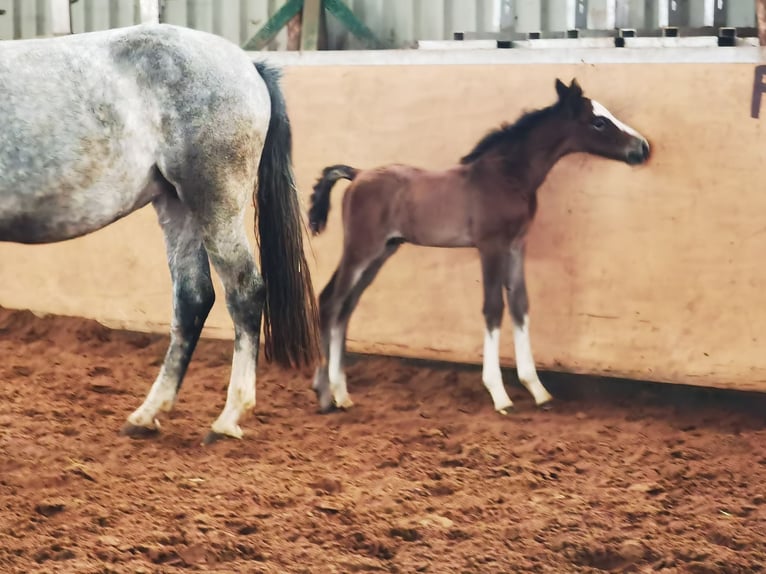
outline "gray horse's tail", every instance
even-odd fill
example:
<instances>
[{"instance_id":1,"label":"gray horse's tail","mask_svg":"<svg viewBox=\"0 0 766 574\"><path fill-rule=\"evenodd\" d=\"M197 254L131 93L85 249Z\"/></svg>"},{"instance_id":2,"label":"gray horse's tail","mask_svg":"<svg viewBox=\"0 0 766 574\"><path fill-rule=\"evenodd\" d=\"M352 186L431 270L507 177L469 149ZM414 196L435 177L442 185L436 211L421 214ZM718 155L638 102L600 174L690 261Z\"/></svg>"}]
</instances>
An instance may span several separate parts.
<instances>
[{"instance_id":1,"label":"gray horse's tail","mask_svg":"<svg viewBox=\"0 0 766 574\"><path fill-rule=\"evenodd\" d=\"M266 358L288 367L312 366L319 356L318 318L315 295L303 245L301 209L292 166L292 134L284 98L279 85L280 71L260 62L254 65L267 86L271 101L271 117L258 172L256 234L260 251L261 269L267 291L264 313L264 347Z\"/></svg>"},{"instance_id":2,"label":"gray horse's tail","mask_svg":"<svg viewBox=\"0 0 766 574\"><path fill-rule=\"evenodd\" d=\"M356 169L347 165L338 164L324 168L322 174L314 186L314 190L311 197L311 206L309 212L309 223L311 231L315 234L321 233L325 228L329 213L330 207L330 194L335 183L340 179L347 179L353 181L359 171Z\"/></svg>"}]
</instances>

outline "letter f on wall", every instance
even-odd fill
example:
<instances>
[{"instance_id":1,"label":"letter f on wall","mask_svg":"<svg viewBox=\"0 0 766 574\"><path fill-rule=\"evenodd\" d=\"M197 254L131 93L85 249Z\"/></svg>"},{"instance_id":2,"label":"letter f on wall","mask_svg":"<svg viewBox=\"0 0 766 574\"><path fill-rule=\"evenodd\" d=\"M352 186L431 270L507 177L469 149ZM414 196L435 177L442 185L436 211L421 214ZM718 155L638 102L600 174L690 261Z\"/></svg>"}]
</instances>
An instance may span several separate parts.
<instances>
[{"instance_id":1,"label":"letter f on wall","mask_svg":"<svg viewBox=\"0 0 766 574\"><path fill-rule=\"evenodd\" d=\"M766 65L755 66L751 106L751 117L757 119L759 118L761 105L762 96L766 91L766 83L764 83L764 78L766 78Z\"/></svg>"}]
</instances>

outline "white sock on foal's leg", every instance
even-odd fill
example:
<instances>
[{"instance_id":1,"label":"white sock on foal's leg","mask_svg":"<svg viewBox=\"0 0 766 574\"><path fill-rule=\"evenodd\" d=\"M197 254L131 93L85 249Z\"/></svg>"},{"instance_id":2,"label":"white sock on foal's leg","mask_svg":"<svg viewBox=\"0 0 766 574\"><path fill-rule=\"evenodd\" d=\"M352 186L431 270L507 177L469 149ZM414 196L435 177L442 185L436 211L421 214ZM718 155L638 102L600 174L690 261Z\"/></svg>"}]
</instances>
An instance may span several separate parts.
<instances>
[{"instance_id":1,"label":"white sock on foal's leg","mask_svg":"<svg viewBox=\"0 0 766 574\"><path fill-rule=\"evenodd\" d=\"M344 329L340 327L333 327L330 331L330 338L328 368L328 373L330 384L330 389L334 399L335 405L339 408L349 408L354 405L348 394L345 374L342 369L341 363L343 348L343 343Z\"/></svg>"},{"instance_id":2,"label":"white sock on foal's leg","mask_svg":"<svg viewBox=\"0 0 766 574\"><path fill-rule=\"evenodd\" d=\"M541 382L536 370L532 353L529 332L529 319L525 314L522 326L514 325L514 339L518 378L533 396L538 406L547 403L553 398L544 387Z\"/></svg>"},{"instance_id":3,"label":"white sock on foal's leg","mask_svg":"<svg viewBox=\"0 0 766 574\"><path fill-rule=\"evenodd\" d=\"M499 359L499 328L497 326L491 330L485 330L482 379L493 400L495 410L504 414L506 410L512 408L513 404L504 387Z\"/></svg>"}]
</instances>

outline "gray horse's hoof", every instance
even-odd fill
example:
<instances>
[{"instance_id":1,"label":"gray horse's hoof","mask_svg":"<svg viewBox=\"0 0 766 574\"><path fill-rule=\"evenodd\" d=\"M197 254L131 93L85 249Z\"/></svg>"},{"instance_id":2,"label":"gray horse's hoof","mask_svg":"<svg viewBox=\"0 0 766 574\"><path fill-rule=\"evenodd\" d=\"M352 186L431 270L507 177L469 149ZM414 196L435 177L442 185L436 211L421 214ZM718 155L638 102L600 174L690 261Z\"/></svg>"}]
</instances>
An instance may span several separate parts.
<instances>
[{"instance_id":1,"label":"gray horse's hoof","mask_svg":"<svg viewBox=\"0 0 766 574\"><path fill-rule=\"evenodd\" d=\"M513 405L510 406L496 411L498 413L504 416L510 415L515 413L517 408Z\"/></svg>"},{"instance_id":2,"label":"gray horse's hoof","mask_svg":"<svg viewBox=\"0 0 766 574\"><path fill-rule=\"evenodd\" d=\"M240 437L231 436L226 434L216 432L211 430L206 435L202 442L203 446L208 446L219 441L224 440L240 440Z\"/></svg>"},{"instance_id":3,"label":"gray horse's hoof","mask_svg":"<svg viewBox=\"0 0 766 574\"><path fill-rule=\"evenodd\" d=\"M549 400L541 404L537 405L538 410L545 412L548 412L554 410L555 406L555 402L553 400Z\"/></svg>"},{"instance_id":4,"label":"gray horse's hoof","mask_svg":"<svg viewBox=\"0 0 766 574\"><path fill-rule=\"evenodd\" d=\"M121 435L136 439L144 439L156 437L159 433L159 428L155 427L149 428L150 427L139 426L128 422L124 424L120 432Z\"/></svg>"}]
</instances>

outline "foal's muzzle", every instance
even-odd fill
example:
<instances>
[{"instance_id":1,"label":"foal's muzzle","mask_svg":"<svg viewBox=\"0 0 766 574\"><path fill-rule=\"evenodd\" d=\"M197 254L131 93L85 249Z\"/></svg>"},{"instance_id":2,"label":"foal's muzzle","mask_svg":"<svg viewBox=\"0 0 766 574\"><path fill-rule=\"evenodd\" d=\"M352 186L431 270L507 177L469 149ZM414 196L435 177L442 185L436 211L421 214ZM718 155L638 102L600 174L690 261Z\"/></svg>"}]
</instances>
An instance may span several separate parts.
<instances>
[{"instance_id":1,"label":"foal's muzzle","mask_svg":"<svg viewBox=\"0 0 766 574\"><path fill-rule=\"evenodd\" d=\"M644 163L649 158L650 152L649 143L644 139L636 140L634 144L628 149L626 161L631 165L638 165Z\"/></svg>"}]
</instances>

